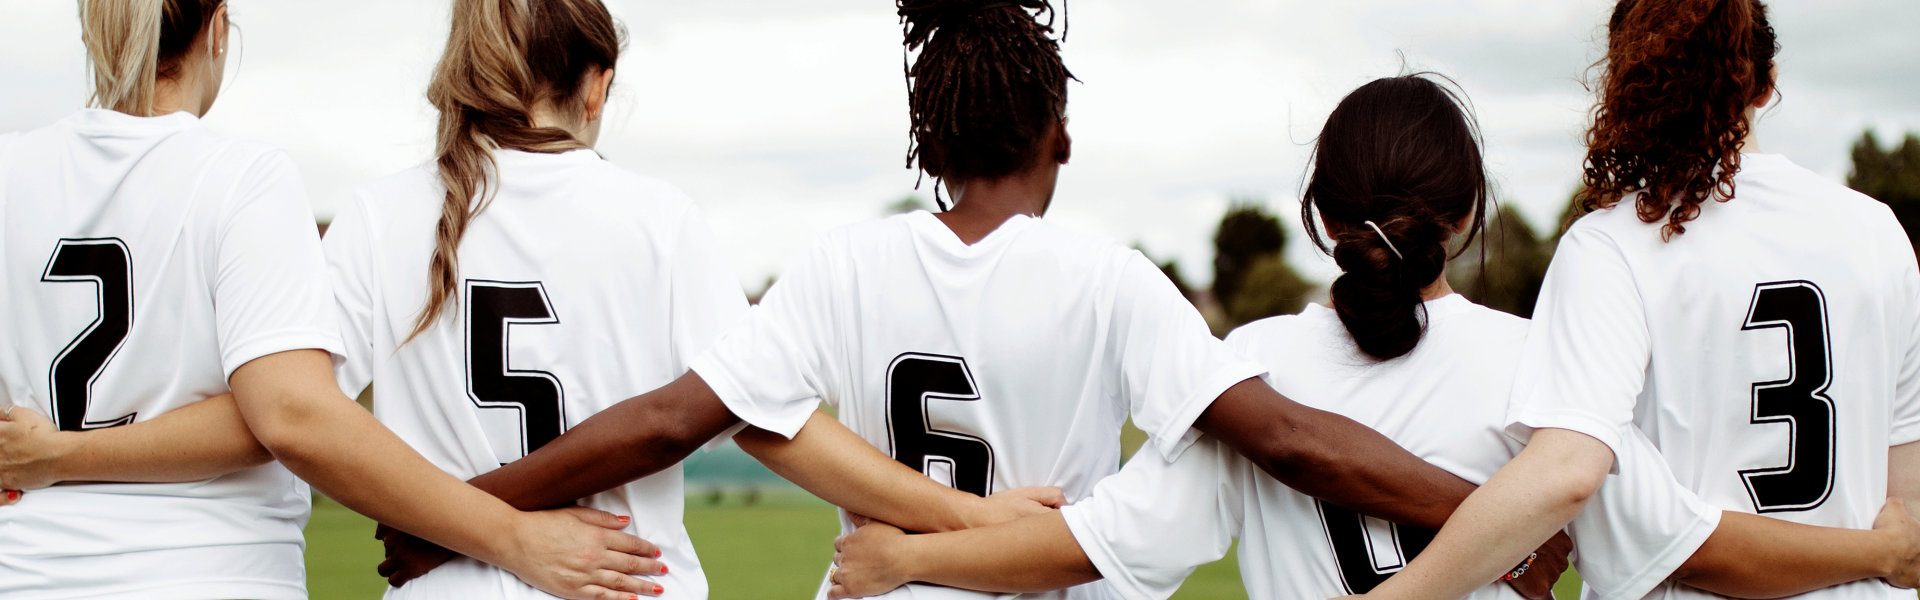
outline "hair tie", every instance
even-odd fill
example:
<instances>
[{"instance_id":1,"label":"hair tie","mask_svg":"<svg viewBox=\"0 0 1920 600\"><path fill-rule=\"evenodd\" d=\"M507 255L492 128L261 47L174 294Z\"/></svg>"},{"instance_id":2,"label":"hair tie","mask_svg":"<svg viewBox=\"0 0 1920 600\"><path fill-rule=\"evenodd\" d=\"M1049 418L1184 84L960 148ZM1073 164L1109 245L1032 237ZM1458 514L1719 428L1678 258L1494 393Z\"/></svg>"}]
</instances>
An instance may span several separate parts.
<instances>
[{"instance_id":1,"label":"hair tie","mask_svg":"<svg viewBox=\"0 0 1920 600\"><path fill-rule=\"evenodd\" d=\"M1364 222L1368 226L1372 228L1379 236L1380 238L1399 260L1404 260L1404 255L1397 249L1384 232L1374 221L1369 220Z\"/></svg>"}]
</instances>

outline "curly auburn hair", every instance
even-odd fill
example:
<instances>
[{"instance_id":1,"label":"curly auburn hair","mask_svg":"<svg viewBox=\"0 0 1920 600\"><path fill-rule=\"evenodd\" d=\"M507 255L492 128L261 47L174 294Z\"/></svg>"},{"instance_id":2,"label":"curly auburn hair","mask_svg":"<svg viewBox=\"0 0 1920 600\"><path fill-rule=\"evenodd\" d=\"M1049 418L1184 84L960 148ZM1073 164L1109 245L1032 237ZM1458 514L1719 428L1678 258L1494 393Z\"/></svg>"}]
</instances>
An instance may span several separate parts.
<instances>
[{"instance_id":1,"label":"curly auburn hair","mask_svg":"<svg viewBox=\"0 0 1920 600\"><path fill-rule=\"evenodd\" d=\"M1032 166L1041 158L1040 138L1064 116L1067 81L1073 77L1061 60L1058 43L1052 36L1053 8L1048 0L895 0L907 51L920 51L907 71L911 122L908 164L939 180L996 179ZM1040 13L1048 16L1044 24L1035 19Z\"/></svg>"},{"instance_id":2,"label":"curly auburn hair","mask_svg":"<svg viewBox=\"0 0 1920 600\"><path fill-rule=\"evenodd\" d=\"M1734 177L1740 167L1739 148L1751 127L1745 111L1772 91L1772 65L1779 46L1761 0L1619 0L1608 24L1608 53L1595 68L1604 67L1587 141L1582 190L1576 198L1583 213L1612 206L1628 194L1638 191L1637 216L1646 223L1664 222L1662 239L1685 233L1685 223L1698 217L1706 200L1726 201L1734 197Z\"/></svg>"}]
</instances>

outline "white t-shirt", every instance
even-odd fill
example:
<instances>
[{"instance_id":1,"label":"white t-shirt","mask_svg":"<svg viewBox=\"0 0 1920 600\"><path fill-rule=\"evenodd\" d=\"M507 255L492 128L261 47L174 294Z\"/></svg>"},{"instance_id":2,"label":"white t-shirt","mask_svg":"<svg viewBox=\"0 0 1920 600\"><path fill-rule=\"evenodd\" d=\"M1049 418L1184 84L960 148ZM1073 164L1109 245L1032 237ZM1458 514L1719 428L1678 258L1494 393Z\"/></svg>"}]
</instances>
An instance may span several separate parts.
<instances>
[{"instance_id":1,"label":"white t-shirt","mask_svg":"<svg viewBox=\"0 0 1920 600\"><path fill-rule=\"evenodd\" d=\"M279 149L215 135L186 112L144 119L106 110L85 110L47 127L0 139L1 319L7 334L0 346L0 379L13 402L54 417L62 429L94 428L145 420L229 389L227 379L237 367L263 355L298 349L339 350L314 220L293 162ZM107 597L176 598L305 598L302 530L309 512L309 488L276 462L205 481L176 484L68 484L25 494L20 504L0 511L0 589L6 596L51 599Z\"/></svg>"},{"instance_id":2,"label":"white t-shirt","mask_svg":"<svg viewBox=\"0 0 1920 600\"><path fill-rule=\"evenodd\" d=\"M1920 274L1908 239L1886 206L1773 155L1747 154L1737 177L1734 200L1706 203L1684 233L1662 242L1659 225L1639 221L1632 197L1579 220L1564 237L1549 269L1514 392L1510 432L1524 438L1536 427L1564 428L1588 434L1621 451L1621 432L1636 424L1657 445L1682 483L1716 507L1828 527L1869 528L1887 494L1888 447L1920 440ZM1808 594L1823 599L1911 598L1879 581L1865 581ZM1655 597L1704 597L1701 592L1676 587L1658 592Z\"/></svg>"},{"instance_id":3,"label":"white t-shirt","mask_svg":"<svg viewBox=\"0 0 1920 600\"><path fill-rule=\"evenodd\" d=\"M1064 518L1079 544L1106 579L1128 599L1167 599L1196 567L1223 557L1236 537L1241 539L1238 557L1249 597L1259 599L1326 598L1368 591L1396 572L1433 539L1434 531L1391 524L1310 497L1285 486L1216 440L1205 438L1173 462L1151 452L1138 455L1117 475L1100 482L1092 498L1062 509ZM1418 456L1469 481L1481 483L1511 459L1518 447L1501 433L1515 362L1526 332L1526 321L1450 295L1427 303L1429 329L1418 347L1401 358L1376 362L1360 353L1333 310L1313 304L1300 315L1269 318L1240 328L1227 337L1228 344L1271 369L1267 377L1277 390L1306 404L1347 416L1375 429ZM1655 586L1690 556L1715 528L1720 513L1681 490L1644 441L1622 460L1654 467L1630 471L1637 479L1611 478L1575 524L1579 568L1593 585L1610 591L1604 598L1634 598ZM1474 599L1519 598L1509 586L1496 582L1472 593ZM1590 568L1585 557L1609 553L1610 562Z\"/></svg>"},{"instance_id":4,"label":"white t-shirt","mask_svg":"<svg viewBox=\"0 0 1920 600\"><path fill-rule=\"evenodd\" d=\"M1070 501L1086 497L1096 481L1118 470L1119 430L1130 412L1135 424L1165 440L1154 449L1173 457L1197 436L1188 432L1192 422L1224 389L1263 372L1212 336L1202 319L1159 270L1136 251L1062 230L1038 219L1016 216L972 246L964 244L933 214L918 212L837 229L774 286L741 328L732 331L692 366L740 418L759 427L791 437L822 399L836 407L841 421L879 449L957 489L984 494L1035 484L1059 486ZM893 592L893 598L983 597L974 593L916 584ZM1098 583L1036 598L1100 598L1110 593Z\"/></svg>"},{"instance_id":5,"label":"white t-shirt","mask_svg":"<svg viewBox=\"0 0 1920 600\"><path fill-rule=\"evenodd\" d=\"M376 416L435 465L465 480L517 459L601 410L670 382L747 310L744 297L701 215L689 199L668 184L622 170L587 149L558 154L497 151L498 191L487 210L471 221L460 247L458 300L427 330L404 345L427 301L428 267L445 189L431 163L363 186L329 230L325 243L347 349L339 374L342 388L352 395L377 381ZM584 500L586 506L634 518L632 532L658 545L671 572L651 579L663 585L667 598L704 599L708 585L683 523L683 470L676 466ZM503 570L463 557L393 591L388 598L549 598Z\"/></svg>"}]
</instances>

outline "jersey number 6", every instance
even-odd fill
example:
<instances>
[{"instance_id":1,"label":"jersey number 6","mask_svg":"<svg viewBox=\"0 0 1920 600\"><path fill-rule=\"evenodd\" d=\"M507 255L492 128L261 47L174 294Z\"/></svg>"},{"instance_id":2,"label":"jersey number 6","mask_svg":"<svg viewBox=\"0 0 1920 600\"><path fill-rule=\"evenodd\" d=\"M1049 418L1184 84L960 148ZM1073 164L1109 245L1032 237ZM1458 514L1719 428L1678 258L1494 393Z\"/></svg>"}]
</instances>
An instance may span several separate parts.
<instances>
[{"instance_id":1,"label":"jersey number 6","mask_svg":"<svg viewBox=\"0 0 1920 600\"><path fill-rule=\"evenodd\" d=\"M1832 399L1825 395L1831 381L1832 371L1824 294L1819 287L1807 280L1757 284L1743 330L1785 328L1789 344L1789 373L1785 379L1752 384L1750 423L1786 423L1789 427L1789 457L1786 466L1740 470L1741 475L1758 513L1805 510L1820 506L1829 495L1834 477L1835 411Z\"/></svg>"},{"instance_id":2,"label":"jersey number 6","mask_svg":"<svg viewBox=\"0 0 1920 600\"><path fill-rule=\"evenodd\" d=\"M545 371L510 369L508 355L508 344L512 325L520 324L550 324L559 323L542 284L538 282L506 282L466 280L466 363L468 395L475 405L483 409L509 409L518 412L517 432L484 426L492 422L482 417L482 423L497 458L504 464L532 452L561 435L564 429L563 388L558 378Z\"/></svg>"},{"instance_id":3,"label":"jersey number 6","mask_svg":"<svg viewBox=\"0 0 1920 600\"><path fill-rule=\"evenodd\" d=\"M935 429L928 418L928 405L934 400L970 402L980 400L977 389L964 358L907 352L895 358L889 368L887 377L888 425L894 458L907 466L932 476L933 465L944 464L951 470L951 487L982 496L991 494L994 453L987 441L969 435Z\"/></svg>"},{"instance_id":4,"label":"jersey number 6","mask_svg":"<svg viewBox=\"0 0 1920 600\"><path fill-rule=\"evenodd\" d=\"M103 421L91 421L86 418L91 398L91 386L122 346L130 331L133 320L133 290L130 252L121 240L114 238L96 239L60 239L40 281L56 283L92 283L94 288L97 316L52 362L49 378L54 422L61 431L77 431L123 425L135 421L134 413Z\"/></svg>"}]
</instances>

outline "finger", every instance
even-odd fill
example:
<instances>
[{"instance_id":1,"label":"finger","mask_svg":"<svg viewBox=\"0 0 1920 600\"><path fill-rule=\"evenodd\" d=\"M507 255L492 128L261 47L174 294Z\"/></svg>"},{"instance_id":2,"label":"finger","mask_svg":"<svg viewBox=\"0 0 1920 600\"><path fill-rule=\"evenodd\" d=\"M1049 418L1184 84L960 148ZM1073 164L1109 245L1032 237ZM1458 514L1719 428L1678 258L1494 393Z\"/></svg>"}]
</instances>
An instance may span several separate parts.
<instances>
[{"instance_id":1,"label":"finger","mask_svg":"<svg viewBox=\"0 0 1920 600\"><path fill-rule=\"evenodd\" d=\"M604 558L605 564L598 566L602 569L633 575L645 576L664 575L669 571L666 564L654 558L641 557L619 552L608 552Z\"/></svg>"},{"instance_id":2,"label":"finger","mask_svg":"<svg viewBox=\"0 0 1920 600\"><path fill-rule=\"evenodd\" d=\"M584 522L605 528L617 530L624 529L630 524L631 518L627 516L617 515L607 512L589 508L576 506L558 510Z\"/></svg>"},{"instance_id":3,"label":"finger","mask_svg":"<svg viewBox=\"0 0 1920 600\"><path fill-rule=\"evenodd\" d=\"M1041 504L1051 507L1057 508L1067 503L1062 489L1055 487L1042 487L1037 489L1037 494L1033 496L1033 499Z\"/></svg>"},{"instance_id":4,"label":"finger","mask_svg":"<svg viewBox=\"0 0 1920 600\"><path fill-rule=\"evenodd\" d=\"M664 554L656 545L642 538L623 532L607 532L602 541L603 546L612 551L645 558L659 558Z\"/></svg>"},{"instance_id":5,"label":"finger","mask_svg":"<svg viewBox=\"0 0 1920 600\"><path fill-rule=\"evenodd\" d=\"M392 587L400 587L411 581L424 575L431 570L432 567L424 567L409 563L404 563L395 574L389 577L389 582Z\"/></svg>"},{"instance_id":6,"label":"finger","mask_svg":"<svg viewBox=\"0 0 1920 600\"><path fill-rule=\"evenodd\" d=\"M20 490L4 490L4 493L0 493L0 507L13 505L19 503L24 496L24 492Z\"/></svg>"},{"instance_id":7,"label":"finger","mask_svg":"<svg viewBox=\"0 0 1920 600\"><path fill-rule=\"evenodd\" d=\"M844 553L838 550L836 550L833 556L831 564L837 568L843 564Z\"/></svg>"},{"instance_id":8,"label":"finger","mask_svg":"<svg viewBox=\"0 0 1920 600\"><path fill-rule=\"evenodd\" d=\"M853 597L849 593L846 587L838 584L835 584L830 587L828 598L835 600L844 599Z\"/></svg>"},{"instance_id":9,"label":"finger","mask_svg":"<svg viewBox=\"0 0 1920 600\"><path fill-rule=\"evenodd\" d=\"M639 595L652 596L657 596L664 592L663 588L650 584L648 590L635 592L618 591L597 585L587 585L582 587L578 597L587 600L631 600Z\"/></svg>"},{"instance_id":10,"label":"finger","mask_svg":"<svg viewBox=\"0 0 1920 600\"><path fill-rule=\"evenodd\" d=\"M378 565L376 570L381 577L386 578L392 583L392 578L399 569L399 563L394 559L390 557L385 559ZM398 587L397 583L393 586Z\"/></svg>"},{"instance_id":11,"label":"finger","mask_svg":"<svg viewBox=\"0 0 1920 600\"><path fill-rule=\"evenodd\" d=\"M874 522L875 520L868 516L856 513L849 513L848 516L851 523L856 527L863 527Z\"/></svg>"},{"instance_id":12,"label":"finger","mask_svg":"<svg viewBox=\"0 0 1920 600\"><path fill-rule=\"evenodd\" d=\"M832 544L837 554L844 550L845 543L850 534L837 536Z\"/></svg>"},{"instance_id":13,"label":"finger","mask_svg":"<svg viewBox=\"0 0 1920 600\"><path fill-rule=\"evenodd\" d=\"M593 578L593 585L621 594L621 598L626 598L626 594L637 594L649 596L657 596L664 593L664 587L657 583L627 574L604 569L597 572Z\"/></svg>"}]
</instances>

